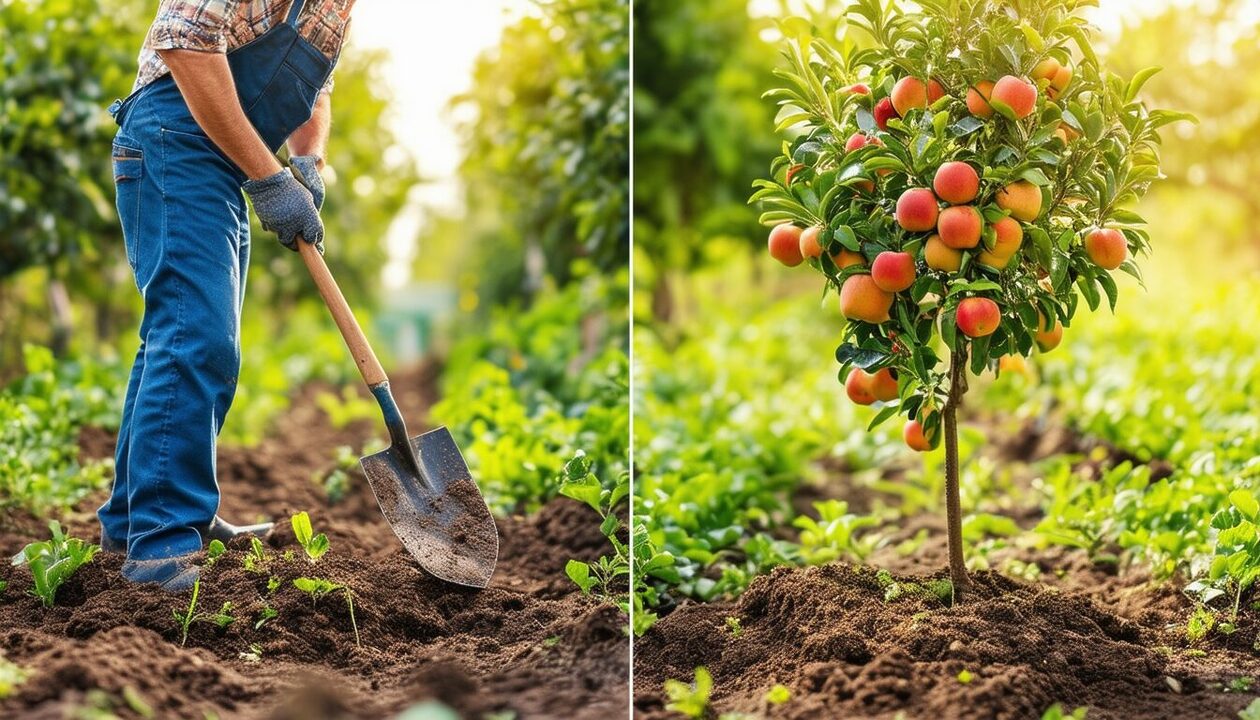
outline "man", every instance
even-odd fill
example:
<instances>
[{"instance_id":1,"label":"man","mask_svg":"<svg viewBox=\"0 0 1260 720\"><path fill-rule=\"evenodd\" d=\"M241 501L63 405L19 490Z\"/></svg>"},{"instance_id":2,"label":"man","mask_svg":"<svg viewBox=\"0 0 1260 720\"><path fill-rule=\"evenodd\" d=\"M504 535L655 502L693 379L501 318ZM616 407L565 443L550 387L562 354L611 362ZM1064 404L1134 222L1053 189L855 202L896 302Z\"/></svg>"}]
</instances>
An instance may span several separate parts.
<instances>
[{"instance_id":1,"label":"man","mask_svg":"<svg viewBox=\"0 0 1260 720\"><path fill-rule=\"evenodd\" d=\"M209 540L266 532L271 524L237 528L216 517L219 495L215 472L215 443L234 395L240 362L239 324L249 257L248 194L261 224L294 251L300 239L322 249L323 226L318 214L325 190L319 175L329 128L331 72L346 32L354 0L162 0L140 56L140 69L132 95L109 108L120 126L112 148L119 214L129 261L144 302L141 341L130 377L116 451L116 476L111 497L99 510L103 548L128 553L121 574L130 581L156 583L171 591L187 590L199 576L193 558ZM282 166L275 153L287 142L290 168Z\"/></svg>"}]
</instances>

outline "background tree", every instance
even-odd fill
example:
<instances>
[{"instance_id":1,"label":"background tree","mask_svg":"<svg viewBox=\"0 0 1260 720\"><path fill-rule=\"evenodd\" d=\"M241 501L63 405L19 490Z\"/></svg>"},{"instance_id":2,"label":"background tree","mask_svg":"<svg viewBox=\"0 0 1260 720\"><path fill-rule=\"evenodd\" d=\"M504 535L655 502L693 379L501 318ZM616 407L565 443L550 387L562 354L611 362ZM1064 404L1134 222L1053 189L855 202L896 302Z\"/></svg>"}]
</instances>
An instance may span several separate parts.
<instances>
[{"instance_id":1,"label":"background tree","mask_svg":"<svg viewBox=\"0 0 1260 720\"><path fill-rule=\"evenodd\" d=\"M528 301L548 279L563 287L586 269L604 273L625 266L628 255L629 85L628 1L624 0L556 0L538 5L539 16L525 17L505 31L498 46L478 60L471 89L452 103L453 110L467 119L460 125L466 152L459 171L464 188L463 222L431 222L420 242L455 243L468 248L462 259L464 291L480 298L465 306L485 308L522 296Z\"/></svg>"},{"instance_id":2,"label":"background tree","mask_svg":"<svg viewBox=\"0 0 1260 720\"><path fill-rule=\"evenodd\" d=\"M635 246L651 266L638 270L638 281L653 288L653 314L662 320L671 316L673 300L669 291L668 272L692 268L732 245L749 249L746 229L755 219L756 212L746 204L747 188L762 170L758 159L773 154L778 141L764 130L772 123L774 109L757 98L773 81L774 47L759 36L774 24L768 18L751 18L745 0L698 0L683 3L666 0L644 0L635 3Z\"/></svg>"}]
</instances>

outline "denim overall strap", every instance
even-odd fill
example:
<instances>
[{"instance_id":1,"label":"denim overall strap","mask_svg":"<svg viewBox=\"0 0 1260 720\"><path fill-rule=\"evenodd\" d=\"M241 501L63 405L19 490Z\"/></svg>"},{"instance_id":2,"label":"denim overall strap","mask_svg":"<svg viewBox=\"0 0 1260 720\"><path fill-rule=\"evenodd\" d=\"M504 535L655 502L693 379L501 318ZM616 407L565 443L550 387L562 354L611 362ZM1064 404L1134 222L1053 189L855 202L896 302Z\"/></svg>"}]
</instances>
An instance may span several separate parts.
<instances>
[{"instance_id":1,"label":"denim overall strap","mask_svg":"<svg viewBox=\"0 0 1260 720\"><path fill-rule=\"evenodd\" d=\"M286 19L286 24L297 28L297 20L305 5L305 0L295 0L292 4Z\"/></svg>"}]
</instances>

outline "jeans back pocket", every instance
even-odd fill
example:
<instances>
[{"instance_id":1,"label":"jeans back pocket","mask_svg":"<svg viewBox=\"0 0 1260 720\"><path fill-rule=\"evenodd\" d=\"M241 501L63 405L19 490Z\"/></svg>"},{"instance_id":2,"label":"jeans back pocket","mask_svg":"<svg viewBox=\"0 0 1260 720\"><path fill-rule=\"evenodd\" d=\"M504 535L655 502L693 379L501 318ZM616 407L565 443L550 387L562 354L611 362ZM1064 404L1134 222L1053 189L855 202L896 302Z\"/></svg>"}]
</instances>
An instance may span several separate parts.
<instances>
[{"instance_id":1,"label":"jeans back pocket","mask_svg":"<svg viewBox=\"0 0 1260 720\"><path fill-rule=\"evenodd\" d=\"M140 200L140 181L143 175L144 164L142 151L116 141L112 148L112 164L116 195L116 207L123 233L127 259L134 272L136 266L136 250L138 243Z\"/></svg>"}]
</instances>

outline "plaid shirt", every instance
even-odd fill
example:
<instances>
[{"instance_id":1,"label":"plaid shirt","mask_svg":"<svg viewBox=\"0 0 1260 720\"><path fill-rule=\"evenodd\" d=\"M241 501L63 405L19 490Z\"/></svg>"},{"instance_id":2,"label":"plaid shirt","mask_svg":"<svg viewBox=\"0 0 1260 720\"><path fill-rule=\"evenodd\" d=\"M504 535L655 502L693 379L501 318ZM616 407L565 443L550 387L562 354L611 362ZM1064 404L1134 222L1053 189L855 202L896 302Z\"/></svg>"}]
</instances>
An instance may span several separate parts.
<instances>
[{"instance_id":1,"label":"plaid shirt","mask_svg":"<svg viewBox=\"0 0 1260 720\"><path fill-rule=\"evenodd\" d=\"M170 49L183 49L207 52L226 53L255 39L273 27L284 22L291 5L290 0L160 0L157 15L148 32L139 57L140 69L132 92L170 72L156 51ZM298 30L301 36L330 58L336 55L344 40L355 0L307 0L298 21ZM323 90L332 91L331 77Z\"/></svg>"}]
</instances>

